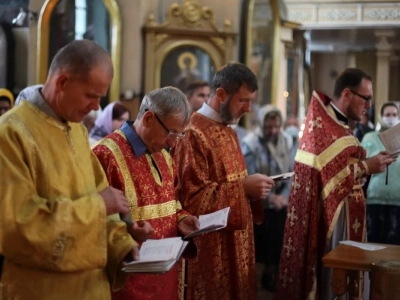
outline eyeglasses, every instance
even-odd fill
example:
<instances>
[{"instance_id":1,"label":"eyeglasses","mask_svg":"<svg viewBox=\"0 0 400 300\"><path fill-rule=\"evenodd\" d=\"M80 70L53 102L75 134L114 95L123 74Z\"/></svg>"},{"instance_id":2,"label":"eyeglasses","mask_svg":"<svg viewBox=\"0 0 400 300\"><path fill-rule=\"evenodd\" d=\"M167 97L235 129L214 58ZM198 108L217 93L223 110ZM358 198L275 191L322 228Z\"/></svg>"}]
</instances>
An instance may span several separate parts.
<instances>
[{"instance_id":1,"label":"eyeglasses","mask_svg":"<svg viewBox=\"0 0 400 300\"><path fill-rule=\"evenodd\" d=\"M350 90L350 92L358 96L367 102L370 101L372 101L372 97L362 95L352 90Z\"/></svg>"},{"instance_id":2,"label":"eyeglasses","mask_svg":"<svg viewBox=\"0 0 400 300\"><path fill-rule=\"evenodd\" d=\"M183 133L175 133L171 132L168 128L154 112L153 113L154 115L159 124L166 130L168 134L167 139L169 138L172 139L181 139L186 135ZM145 109L146 112L150 110L146 109Z\"/></svg>"}]
</instances>

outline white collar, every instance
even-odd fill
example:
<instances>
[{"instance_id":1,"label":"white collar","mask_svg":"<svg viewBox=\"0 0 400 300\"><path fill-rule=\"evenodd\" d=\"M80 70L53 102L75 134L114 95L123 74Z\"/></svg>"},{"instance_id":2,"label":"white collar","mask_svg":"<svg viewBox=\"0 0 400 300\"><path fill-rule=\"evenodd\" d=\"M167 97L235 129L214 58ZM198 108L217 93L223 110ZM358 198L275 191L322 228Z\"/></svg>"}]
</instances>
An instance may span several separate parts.
<instances>
[{"instance_id":1,"label":"white collar","mask_svg":"<svg viewBox=\"0 0 400 300\"><path fill-rule=\"evenodd\" d=\"M334 109L344 117L347 119L349 118L334 104L332 100L330 103L331 107L332 105Z\"/></svg>"},{"instance_id":2,"label":"white collar","mask_svg":"<svg viewBox=\"0 0 400 300\"><path fill-rule=\"evenodd\" d=\"M214 121L219 123L223 123L221 118L218 112L217 112L206 103L203 103L202 107L196 112Z\"/></svg>"}]
</instances>

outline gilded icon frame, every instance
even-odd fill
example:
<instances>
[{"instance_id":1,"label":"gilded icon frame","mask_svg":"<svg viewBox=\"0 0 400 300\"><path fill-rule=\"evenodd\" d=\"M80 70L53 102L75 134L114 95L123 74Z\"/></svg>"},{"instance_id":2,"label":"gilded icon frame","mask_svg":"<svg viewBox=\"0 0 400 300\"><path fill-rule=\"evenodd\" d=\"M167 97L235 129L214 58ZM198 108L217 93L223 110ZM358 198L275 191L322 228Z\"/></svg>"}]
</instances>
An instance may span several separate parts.
<instances>
[{"instance_id":1,"label":"gilded icon frame","mask_svg":"<svg viewBox=\"0 0 400 300\"><path fill-rule=\"evenodd\" d=\"M229 21L225 21L224 29L220 30L215 26L214 13L209 7L201 7L196 0L186 0L182 5L176 4L172 4L169 8L167 14L167 22L160 24L157 23L153 14L149 15L148 20L143 29L144 34L145 56L144 81L144 93L147 93L154 89L159 88L161 83L161 69L164 62L168 55L173 51L182 47L196 47L208 54L213 64L215 71L233 59L233 45L237 34L231 31L231 25Z\"/></svg>"},{"instance_id":2,"label":"gilded icon frame","mask_svg":"<svg viewBox=\"0 0 400 300\"><path fill-rule=\"evenodd\" d=\"M110 55L114 69L114 75L113 80L110 86L109 95L109 102L119 100L120 96L120 64L121 42L121 21L119 8L116 0L103 0L103 2L108 11L110 18L110 33L111 31ZM47 77L49 65L48 61L49 57L50 19L55 7L61 0L46 0L42 7L41 11L39 15L38 24L37 55L37 68L36 73L38 83L44 83Z\"/></svg>"}]
</instances>

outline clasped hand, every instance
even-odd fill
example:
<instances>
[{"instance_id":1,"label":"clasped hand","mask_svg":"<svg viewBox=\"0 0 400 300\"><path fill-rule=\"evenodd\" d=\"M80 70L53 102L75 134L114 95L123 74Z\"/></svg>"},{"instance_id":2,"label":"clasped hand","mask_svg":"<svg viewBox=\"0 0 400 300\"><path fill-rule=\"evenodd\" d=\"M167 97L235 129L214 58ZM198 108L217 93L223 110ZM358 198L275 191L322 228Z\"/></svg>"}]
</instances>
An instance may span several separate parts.
<instances>
[{"instance_id":1,"label":"clasped hand","mask_svg":"<svg viewBox=\"0 0 400 300\"><path fill-rule=\"evenodd\" d=\"M154 230L150 223L149 222L140 220L141 221L135 221L132 226L128 229L128 231L134 240L138 242L144 242L154 234Z\"/></svg>"}]
</instances>

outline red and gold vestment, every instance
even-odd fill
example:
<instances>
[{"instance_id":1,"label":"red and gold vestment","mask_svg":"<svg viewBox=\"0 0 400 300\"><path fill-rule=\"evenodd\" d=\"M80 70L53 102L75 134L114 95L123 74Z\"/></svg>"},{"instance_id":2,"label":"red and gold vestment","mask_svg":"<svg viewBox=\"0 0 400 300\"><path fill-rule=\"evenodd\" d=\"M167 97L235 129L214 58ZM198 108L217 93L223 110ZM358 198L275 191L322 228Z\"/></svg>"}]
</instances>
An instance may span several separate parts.
<instances>
[{"instance_id":1,"label":"red and gold vestment","mask_svg":"<svg viewBox=\"0 0 400 300\"><path fill-rule=\"evenodd\" d=\"M199 113L194 113L186 131L186 135L172 150L172 155L176 165L179 184L179 197L185 210L196 216L210 213L229 206L231 211L227 228L194 238L198 250L197 257L187 262L187 300L252 300L256 299L256 280L253 233L253 217L250 203L254 205L257 221L261 221L263 216L261 202L250 202L245 193L242 181L247 175L245 163L235 131L231 128L223 124L210 119Z\"/></svg>"},{"instance_id":2,"label":"red and gold vestment","mask_svg":"<svg viewBox=\"0 0 400 300\"><path fill-rule=\"evenodd\" d=\"M132 219L136 221L145 220L151 224L155 231L151 239L174 237L178 235L177 225L179 220L188 215L181 207L180 202L175 199L174 172L172 160L168 152L164 150L158 153L152 154L144 153L137 156L122 130L118 130L97 143L93 149L105 171L110 185L123 191L129 203ZM122 290L113 293L113 300L123 299L138 300L152 299L175 300L179 299L178 292L178 279L177 266L174 266L167 274L130 274L128 281Z\"/></svg>"},{"instance_id":3,"label":"red and gold vestment","mask_svg":"<svg viewBox=\"0 0 400 300\"><path fill-rule=\"evenodd\" d=\"M279 277L275 296L277 300L293 300L316 299L325 300L318 297L322 290L321 274L322 270L322 256L329 250L332 234L337 227L340 213L344 210L345 214L342 220L345 226L339 226L346 229L345 235L348 239L361 242L365 240L365 200L361 186L361 178L367 174L367 166L365 162L366 152L347 126L338 120L327 96L314 91L310 104L305 122L304 132L295 160L294 170L295 174L292 181L283 245L281 256Z\"/></svg>"}]
</instances>

